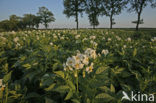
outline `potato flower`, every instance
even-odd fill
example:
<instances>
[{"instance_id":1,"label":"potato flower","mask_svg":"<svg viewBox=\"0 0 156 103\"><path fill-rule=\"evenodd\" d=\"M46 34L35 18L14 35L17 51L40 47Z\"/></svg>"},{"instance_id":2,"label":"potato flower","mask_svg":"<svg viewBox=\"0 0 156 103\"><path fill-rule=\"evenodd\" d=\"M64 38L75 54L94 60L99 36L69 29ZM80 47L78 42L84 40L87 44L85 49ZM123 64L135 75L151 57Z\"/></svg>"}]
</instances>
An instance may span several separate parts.
<instances>
[{"instance_id":1,"label":"potato flower","mask_svg":"<svg viewBox=\"0 0 156 103\"><path fill-rule=\"evenodd\" d=\"M128 40L126 41L131 42L131 38L130 37L126 39Z\"/></svg>"},{"instance_id":2,"label":"potato flower","mask_svg":"<svg viewBox=\"0 0 156 103\"><path fill-rule=\"evenodd\" d=\"M67 60L66 65L70 67L74 67L76 61L74 60L77 60L71 57L68 57Z\"/></svg>"},{"instance_id":3,"label":"potato flower","mask_svg":"<svg viewBox=\"0 0 156 103\"><path fill-rule=\"evenodd\" d=\"M119 41L122 39L118 36L116 36L116 39Z\"/></svg>"},{"instance_id":4,"label":"potato flower","mask_svg":"<svg viewBox=\"0 0 156 103\"><path fill-rule=\"evenodd\" d=\"M85 52L86 55L90 58L96 59L95 58L97 57L96 52L96 51L90 48L87 48Z\"/></svg>"},{"instance_id":5,"label":"potato flower","mask_svg":"<svg viewBox=\"0 0 156 103\"><path fill-rule=\"evenodd\" d=\"M76 35L75 38L76 39L80 38L80 35Z\"/></svg>"},{"instance_id":6,"label":"potato flower","mask_svg":"<svg viewBox=\"0 0 156 103\"><path fill-rule=\"evenodd\" d=\"M91 38L92 40L96 39L96 36L90 36L90 40Z\"/></svg>"},{"instance_id":7,"label":"potato flower","mask_svg":"<svg viewBox=\"0 0 156 103\"><path fill-rule=\"evenodd\" d=\"M84 54L84 58L82 62L86 65L90 64L89 63L89 58L85 55Z\"/></svg>"},{"instance_id":8,"label":"potato flower","mask_svg":"<svg viewBox=\"0 0 156 103\"><path fill-rule=\"evenodd\" d=\"M111 41L113 39L109 38L108 37L108 41Z\"/></svg>"},{"instance_id":9,"label":"potato flower","mask_svg":"<svg viewBox=\"0 0 156 103\"><path fill-rule=\"evenodd\" d=\"M53 46L53 43L51 42L50 41L50 45Z\"/></svg>"},{"instance_id":10,"label":"potato flower","mask_svg":"<svg viewBox=\"0 0 156 103\"><path fill-rule=\"evenodd\" d=\"M19 40L19 38L17 36L15 39L14 37L14 42L16 42L16 44Z\"/></svg>"},{"instance_id":11,"label":"potato flower","mask_svg":"<svg viewBox=\"0 0 156 103\"><path fill-rule=\"evenodd\" d=\"M150 40L153 42L156 41L156 37L154 37Z\"/></svg>"},{"instance_id":12,"label":"potato flower","mask_svg":"<svg viewBox=\"0 0 156 103\"><path fill-rule=\"evenodd\" d=\"M92 62L90 66L86 68L86 72L89 73L93 71L93 66L94 64Z\"/></svg>"},{"instance_id":13,"label":"potato flower","mask_svg":"<svg viewBox=\"0 0 156 103\"><path fill-rule=\"evenodd\" d=\"M101 53L105 55L105 56L110 52L107 50L103 49Z\"/></svg>"}]
</instances>

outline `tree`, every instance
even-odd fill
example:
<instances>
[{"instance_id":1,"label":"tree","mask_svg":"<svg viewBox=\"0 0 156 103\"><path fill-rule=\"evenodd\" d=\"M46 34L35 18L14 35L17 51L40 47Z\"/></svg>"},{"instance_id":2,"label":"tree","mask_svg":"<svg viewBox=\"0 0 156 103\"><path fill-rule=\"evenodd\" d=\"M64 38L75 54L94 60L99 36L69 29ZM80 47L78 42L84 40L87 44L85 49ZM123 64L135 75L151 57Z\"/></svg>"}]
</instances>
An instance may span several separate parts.
<instances>
[{"instance_id":1,"label":"tree","mask_svg":"<svg viewBox=\"0 0 156 103\"><path fill-rule=\"evenodd\" d=\"M88 16L90 23L93 27L94 28L96 28L94 27L99 25L98 16L100 15L101 11L101 0L86 0L86 4L87 4L86 8L86 12L88 15Z\"/></svg>"},{"instance_id":2,"label":"tree","mask_svg":"<svg viewBox=\"0 0 156 103\"><path fill-rule=\"evenodd\" d=\"M28 25L29 29L34 27L35 23L33 22L35 17L35 15L31 14L24 14L23 21L25 24L27 28Z\"/></svg>"},{"instance_id":3,"label":"tree","mask_svg":"<svg viewBox=\"0 0 156 103\"><path fill-rule=\"evenodd\" d=\"M8 20L4 20L0 22L0 27L2 30L3 31L10 31L10 21Z\"/></svg>"},{"instance_id":4,"label":"tree","mask_svg":"<svg viewBox=\"0 0 156 103\"><path fill-rule=\"evenodd\" d=\"M20 19L21 18L15 15L11 15L9 21L10 23L9 28L10 26L10 30L14 30L17 31L18 29L18 24Z\"/></svg>"},{"instance_id":5,"label":"tree","mask_svg":"<svg viewBox=\"0 0 156 103\"><path fill-rule=\"evenodd\" d=\"M39 28L39 24L41 23L41 17L39 16L35 16L34 20L33 21L37 29Z\"/></svg>"},{"instance_id":6,"label":"tree","mask_svg":"<svg viewBox=\"0 0 156 103\"><path fill-rule=\"evenodd\" d=\"M63 12L68 18L71 17L75 17L76 27L78 31L79 20L78 17L80 12L81 16L82 14L85 9L85 0L64 0L64 6L65 10Z\"/></svg>"},{"instance_id":7,"label":"tree","mask_svg":"<svg viewBox=\"0 0 156 103\"><path fill-rule=\"evenodd\" d=\"M50 11L45 7L39 7L39 12L37 13L39 17L40 15L42 23L44 23L45 28L47 29L48 25L48 23L56 21L55 20L53 13Z\"/></svg>"},{"instance_id":8,"label":"tree","mask_svg":"<svg viewBox=\"0 0 156 103\"><path fill-rule=\"evenodd\" d=\"M127 1L128 0L103 0L103 4L102 2L103 6L102 16L103 15L105 15L109 17L110 19L110 29L112 29L112 25L116 24L114 20L113 16L118 15L120 14L122 10L126 7Z\"/></svg>"},{"instance_id":9,"label":"tree","mask_svg":"<svg viewBox=\"0 0 156 103\"><path fill-rule=\"evenodd\" d=\"M132 22L132 23L136 23L136 28L137 32L139 28L139 24L142 24L143 22L143 18L141 21L141 15L143 11L143 7L144 8L149 4L147 3L151 3L151 6L154 7L156 6L156 2L153 1L155 0L131 0L129 1L131 6L128 10L129 12L133 12L137 13L137 20Z\"/></svg>"}]
</instances>

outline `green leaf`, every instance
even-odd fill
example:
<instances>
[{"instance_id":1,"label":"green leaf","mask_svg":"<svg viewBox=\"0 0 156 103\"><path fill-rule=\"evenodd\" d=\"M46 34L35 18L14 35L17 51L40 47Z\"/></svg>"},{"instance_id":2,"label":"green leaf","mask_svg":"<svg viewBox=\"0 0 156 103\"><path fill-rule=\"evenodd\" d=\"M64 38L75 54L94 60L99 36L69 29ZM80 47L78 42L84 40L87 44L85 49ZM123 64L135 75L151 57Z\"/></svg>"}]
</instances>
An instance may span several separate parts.
<instances>
[{"instance_id":1,"label":"green leaf","mask_svg":"<svg viewBox=\"0 0 156 103\"><path fill-rule=\"evenodd\" d=\"M47 88L45 88L46 91L50 91L54 88L56 84L54 84L56 83L52 84Z\"/></svg>"},{"instance_id":2,"label":"green leaf","mask_svg":"<svg viewBox=\"0 0 156 103\"><path fill-rule=\"evenodd\" d=\"M130 72L124 71L121 73L122 78L123 77L124 78L128 77L132 75Z\"/></svg>"},{"instance_id":3,"label":"green leaf","mask_svg":"<svg viewBox=\"0 0 156 103\"><path fill-rule=\"evenodd\" d=\"M123 68L118 68L114 70L115 75L116 74L118 74L123 73L121 72L125 69Z\"/></svg>"},{"instance_id":4,"label":"green leaf","mask_svg":"<svg viewBox=\"0 0 156 103\"><path fill-rule=\"evenodd\" d=\"M64 72L62 71L58 71L54 72L54 73L63 78L65 77L64 74Z\"/></svg>"},{"instance_id":5,"label":"green leaf","mask_svg":"<svg viewBox=\"0 0 156 103\"><path fill-rule=\"evenodd\" d=\"M10 72L9 73L5 75L3 79L4 83L7 83L11 78L12 71Z\"/></svg>"},{"instance_id":6,"label":"green leaf","mask_svg":"<svg viewBox=\"0 0 156 103\"><path fill-rule=\"evenodd\" d=\"M72 90L76 90L76 88L72 81L67 80L67 84L70 85L68 86L72 88Z\"/></svg>"},{"instance_id":7,"label":"green leaf","mask_svg":"<svg viewBox=\"0 0 156 103\"><path fill-rule=\"evenodd\" d=\"M40 96L40 95L34 92L29 93L25 98L27 99L34 98L39 98Z\"/></svg>"},{"instance_id":8,"label":"green leaf","mask_svg":"<svg viewBox=\"0 0 156 103\"><path fill-rule=\"evenodd\" d=\"M113 100L114 98L108 94L104 93L100 93L102 94L99 94L94 98L99 99L104 99Z\"/></svg>"},{"instance_id":9,"label":"green leaf","mask_svg":"<svg viewBox=\"0 0 156 103\"><path fill-rule=\"evenodd\" d=\"M23 67L27 68L25 69L30 69L31 67L31 65L29 64L24 64Z\"/></svg>"},{"instance_id":10,"label":"green leaf","mask_svg":"<svg viewBox=\"0 0 156 103\"><path fill-rule=\"evenodd\" d=\"M115 88L112 83L110 87L111 92L115 93Z\"/></svg>"},{"instance_id":11,"label":"green leaf","mask_svg":"<svg viewBox=\"0 0 156 103\"><path fill-rule=\"evenodd\" d=\"M98 87L105 92L109 92L110 90L111 89L106 86L101 86L103 87Z\"/></svg>"},{"instance_id":12,"label":"green leaf","mask_svg":"<svg viewBox=\"0 0 156 103\"><path fill-rule=\"evenodd\" d=\"M87 103L91 103L90 99L88 97L86 101Z\"/></svg>"},{"instance_id":13,"label":"green leaf","mask_svg":"<svg viewBox=\"0 0 156 103\"><path fill-rule=\"evenodd\" d=\"M135 48L133 52L133 57L135 57L137 53L137 49Z\"/></svg>"},{"instance_id":14,"label":"green leaf","mask_svg":"<svg viewBox=\"0 0 156 103\"><path fill-rule=\"evenodd\" d=\"M96 74L100 74L106 70L108 68L106 67L101 67L96 70Z\"/></svg>"},{"instance_id":15,"label":"green leaf","mask_svg":"<svg viewBox=\"0 0 156 103\"><path fill-rule=\"evenodd\" d=\"M45 99L45 103L56 103L54 101L49 98L46 97Z\"/></svg>"},{"instance_id":16,"label":"green leaf","mask_svg":"<svg viewBox=\"0 0 156 103\"><path fill-rule=\"evenodd\" d=\"M4 66L4 69L7 73L8 71L8 64L7 62Z\"/></svg>"},{"instance_id":17,"label":"green leaf","mask_svg":"<svg viewBox=\"0 0 156 103\"><path fill-rule=\"evenodd\" d=\"M73 92L71 91L70 90L65 98L65 100L69 100L73 95Z\"/></svg>"},{"instance_id":18,"label":"green leaf","mask_svg":"<svg viewBox=\"0 0 156 103\"><path fill-rule=\"evenodd\" d=\"M65 85L64 86L60 86L55 89L55 91L62 92L64 92L70 89L69 86Z\"/></svg>"},{"instance_id":19,"label":"green leaf","mask_svg":"<svg viewBox=\"0 0 156 103\"><path fill-rule=\"evenodd\" d=\"M75 99L70 100L74 103L80 103L79 100Z\"/></svg>"}]
</instances>

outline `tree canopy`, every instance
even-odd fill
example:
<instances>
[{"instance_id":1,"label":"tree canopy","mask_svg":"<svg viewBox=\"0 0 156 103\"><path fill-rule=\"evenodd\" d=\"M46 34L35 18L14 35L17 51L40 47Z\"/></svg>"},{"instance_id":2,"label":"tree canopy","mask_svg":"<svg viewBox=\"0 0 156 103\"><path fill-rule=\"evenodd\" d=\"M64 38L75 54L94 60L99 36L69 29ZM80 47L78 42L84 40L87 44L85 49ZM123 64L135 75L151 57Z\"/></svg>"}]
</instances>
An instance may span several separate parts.
<instances>
[{"instance_id":1,"label":"tree canopy","mask_svg":"<svg viewBox=\"0 0 156 103\"><path fill-rule=\"evenodd\" d=\"M116 15L119 15L126 6L126 4L129 2L126 0L102 0L103 2L102 1L103 7L102 15L105 15L109 17L110 19L110 27L112 30L112 25L116 24L113 17Z\"/></svg>"},{"instance_id":2,"label":"tree canopy","mask_svg":"<svg viewBox=\"0 0 156 103\"><path fill-rule=\"evenodd\" d=\"M128 10L130 12L135 12L137 15L137 20L132 22L132 23L136 23L136 30L140 29L139 28L139 24L143 24L143 19L141 19L141 15L143 11L143 10L148 4L149 2L151 5L151 7L156 7L156 1L154 0L129 0L129 2L131 6Z\"/></svg>"},{"instance_id":3,"label":"tree canopy","mask_svg":"<svg viewBox=\"0 0 156 103\"><path fill-rule=\"evenodd\" d=\"M71 17L75 17L75 21L77 24L76 25L78 26L76 26L78 30L79 20L78 18L80 13L82 15L83 11L85 11L85 0L64 0L64 8L65 8L63 12L68 18Z\"/></svg>"},{"instance_id":4,"label":"tree canopy","mask_svg":"<svg viewBox=\"0 0 156 103\"><path fill-rule=\"evenodd\" d=\"M101 12L101 8L102 4L101 6L101 0L86 0L86 6L87 4L86 8L86 12L88 15L88 16L90 23L93 27L94 29L96 25L97 27L99 24L98 18Z\"/></svg>"},{"instance_id":5,"label":"tree canopy","mask_svg":"<svg viewBox=\"0 0 156 103\"><path fill-rule=\"evenodd\" d=\"M45 7L39 7L39 10L37 14L39 14L37 15L41 17L41 22L44 23L45 28L47 29L48 25L48 23L56 21L55 20L53 13L50 11Z\"/></svg>"}]
</instances>

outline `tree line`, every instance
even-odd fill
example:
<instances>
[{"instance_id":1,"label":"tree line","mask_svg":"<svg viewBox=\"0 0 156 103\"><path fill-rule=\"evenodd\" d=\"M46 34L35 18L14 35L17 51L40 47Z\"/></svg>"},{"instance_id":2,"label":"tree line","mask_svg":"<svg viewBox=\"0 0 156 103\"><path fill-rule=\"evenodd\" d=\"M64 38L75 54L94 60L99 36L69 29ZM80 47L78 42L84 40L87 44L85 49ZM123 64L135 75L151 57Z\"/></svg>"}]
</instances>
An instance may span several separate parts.
<instances>
[{"instance_id":1,"label":"tree line","mask_svg":"<svg viewBox=\"0 0 156 103\"><path fill-rule=\"evenodd\" d=\"M39 7L39 11L35 14L37 15L31 14L24 14L23 17L20 17L15 15L11 15L9 18L9 20L4 20L0 22L0 27L1 31L10 31L14 30L15 31L19 30L34 29L38 29L40 24L43 24L47 30L48 26L48 23L53 22L55 21L54 14L45 7Z\"/></svg>"},{"instance_id":2,"label":"tree line","mask_svg":"<svg viewBox=\"0 0 156 103\"><path fill-rule=\"evenodd\" d=\"M137 19L136 21L132 21L132 23L136 23L136 30L140 29L139 28L139 24L143 24L143 19L141 19L141 15L144 8L149 4L150 4L152 8L156 7L156 0L64 0L64 7L65 9L63 13L69 18L70 17L74 17L75 19L77 29L78 29L79 19L78 20L79 15L82 15L84 11L88 16L88 17L90 24L94 28L99 25L98 17L101 16L106 16L110 18L110 29L112 29L112 26L116 24L114 16L117 15L121 14L122 10L128 7L126 6L129 5L130 5L130 9L129 7L127 11L130 12L134 12L136 13L138 18Z\"/></svg>"},{"instance_id":3,"label":"tree line","mask_svg":"<svg viewBox=\"0 0 156 103\"><path fill-rule=\"evenodd\" d=\"M92 25L94 29L95 28L99 25L99 19L98 21L99 16L106 16L110 18L110 29L112 29L114 24L116 24L114 16L117 15L121 14L121 13L126 7L128 12L135 12L137 15L137 20L131 22L136 24L136 30L140 29L139 28L139 25L144 23L142 17L141 19L141 15L144 9L149 3L152 8L156 7L156 0L63 0L64 8L63 14L65 14L68 18L73 17L75 18L76 25L76 29L80 28L79 27L79 15L83 16L84 11L88 16L88 19L90 23L91 27ZM19 17L15 15L11 15L9 19L10 20L4 20L0 22L0 29L7 31L13 30L17 31L15 30L35 29L34 28L38 29L39 28L39 24L43 24L47 30L48 26L48 23L53 22L55 21L54 14L45 7L39 7L39 10L37 14L36 15L30 14L24 14L24 16L23 17ZM127 8L127 5L129 5L129 8Z\"/></svg>"}]
</instances>

